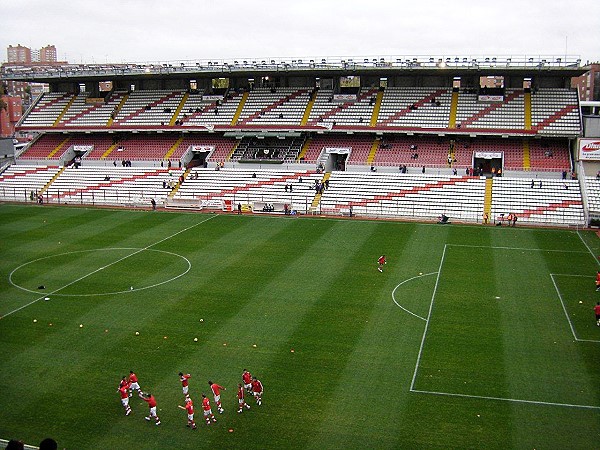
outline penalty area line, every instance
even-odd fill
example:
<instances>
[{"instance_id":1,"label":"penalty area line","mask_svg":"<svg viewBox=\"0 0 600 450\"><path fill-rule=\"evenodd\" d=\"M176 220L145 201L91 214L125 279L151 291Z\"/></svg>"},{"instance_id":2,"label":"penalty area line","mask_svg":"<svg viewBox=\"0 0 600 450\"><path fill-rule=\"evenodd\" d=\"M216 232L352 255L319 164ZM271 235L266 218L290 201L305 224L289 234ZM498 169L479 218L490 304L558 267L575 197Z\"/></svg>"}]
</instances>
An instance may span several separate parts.
<instances>
[{"instance_id":1,"label":"penalty area line","mask_svg":"<svg viewBox=\"0 0 600 450\"><path fill-rule=\"evenodd\" d=\"M464 394L433 391L418 390L411 388L410 392L416 393L442 396L489 400L502 401L516 403L521 403L548 406L556 406L574 408L585 409L600 410L600 406L586 405L541 401L499 397Z\"/></svg>"}]
</instances>

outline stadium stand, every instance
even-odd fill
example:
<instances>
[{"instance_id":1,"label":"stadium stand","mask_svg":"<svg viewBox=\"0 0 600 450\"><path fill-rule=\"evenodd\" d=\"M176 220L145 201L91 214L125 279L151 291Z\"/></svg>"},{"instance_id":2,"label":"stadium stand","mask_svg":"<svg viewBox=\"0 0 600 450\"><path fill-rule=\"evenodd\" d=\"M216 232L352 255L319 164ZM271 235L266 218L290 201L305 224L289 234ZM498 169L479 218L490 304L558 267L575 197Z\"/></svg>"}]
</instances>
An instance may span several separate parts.
<instances>
[{"instance_id":1,"label":"stadium stand","mask_svg":"<svg viewBox=\"0 0 600 450\"><path fill-rule=\"evenodd\" d=\"M25 160L59 159L62 153L60 149L66 145L71 140L71 136L64 136L60 134L43 134L29 144L28 148L20 157L20 159Z\"/></svg>"},{"instance_id":2,"label":"stadium stand","mask_svg":"<svg viewBox=\"0 0 600 450\"><path fill-rule=\"evenodd\" d=\"M539 179L533 180L525 178L496 178L493 183L491 212L493 220L498 221L501 215L506 218L510 213L516 213L518 217L518 222L538 223L549 224L577 225L581 226L585 224L582 197L578 180Z\"/></svg>"},{"instance_id":3,"label":"stadium stand","mask_svg":"<svg viewBox=\"0 0 600 450\"><path fill-rule=\"evenodd\" d=\"M37 202L37 196L42 190L57 175L60 170L59 166L11 165L5 172L0 175L0 193L2 200L7 201L30 202Z\"/></svg>"},{"instance_id":4,"label":"stadium stand","mask_svg":"<svg viewBox=\"0 0 600 450\"><path fill-rule=\"evenodd\" d=\"M295 172L275 170L233 169L222 169L218 171L207 169L196 168L191 171L186 180L179 188L174 196L174 200L203 201L221 201L230 207L239 203L246 205L261 204L256 212L263 212L261 208L266 204L288 205L288 208L302 214L307 213L315 196L314 181L319 180L323 177L314 171ZM273 212L283 212L283 207L278 210ZM287 188L291 185L291 191Z\"/></svg>"},{"instance_id":5,"label":"stadium stand","mask_svg":"<svg viewBox=\"0 0 600 450\"><path fill-rule=\"evenodd\" d=\"M238 120L239 125L258 124L283 125L300 125L303 114L310 99L311 88L303 88L299 89L293 88L258 88L251 91Z\"/></svg>"},{"instance_id":6,"label":"stadium stand","mask_svg":"<svg viewBox=\"0 0 600 450\"><path fill-rule=\"evenodd\" d=\"M113 126L123 126L140 125L157 126L169 124L184 95L183 91L153 90L147 91L135 91L130 94L127 100L114 119Z\"/></svg>"},{"instance_id":7,"label":"stadium stand","mask_svg":"<svg viewBox=\"0 0 600 450\"><path fill-rule=\"evenodd\" d=\"M410 88L389 88L384 91L383 101L378 120L378 125L406 127L412 129L425 128L444 128L448 127L451 94L451 90L446 88L435 88L414 87Z\"/></svg>"},{"instance_id":8,"label":"stadium stand","mask_svg":"<svg viewBox=\"0 0 600 450\"><path fill-rule=\"evenodd\" d=\"M579 113L577 92L575 90L557 89L538 89L532 96L532 123L535 129L542 135L578 135L581 131L581 127Z\"/></svg>"},{"instance_id":9,"label":"stadium stand","mask_svg":"<svg viewBox=\"0 0 600 450\"><path fill-rule=\"evenodd\" d=\"M477 94L464 92L459 95L457 114L457 126L461 128L506 129L518 129L522 130L525 128L524 119L524 94L523 90L506 90L506 94L503 102L488 103L478 102L477 98Z\"/></svg>"},{"instance_id":10,"label":"stadium stand","mask_svg":"<svg viewBox=\"0 0 600 450\"><path fill-rule=\"evenodd\" d=\"M347 172L333 172L329 180L329 185L322 195L319 212L324 213L350 215L350 207L353 215L388 217L405 217L427 219L435 219L444 214L452 220L477 221L483 208L485 188L485 179L478 177L459 177L412 174L369 173Z\"/></svg>"},{"instance_id":11,"label":"stadium stand","mask_svg":"<svg viewBox=\"0 0 600 450\"><path fill-rule=\"evenodd\" d=\"M178 178L184 172L176 169L159 169L143 167L109 167L103 168L91 167L67 168L53 181L44 194L45 201L50 203L131 206L148 206L152 197L157 203L164 204L168 195L178 182Z\"/></svg>"},{"instance_id":12,"label":"stadium stand","mask_svg":"<svg viewBox=\"0 0 600 450\"><path fill-rule=\"evenodd\" d=\"M101 98L90 100L88 94L83 94L76 96L73 102L63 116L57 126L74 127L105 127L111 118L111 115L119 105L126 92L114 92L110 97L105 100Z\"/></svg>"},{"instance_id":13,"label":"stadium stand","mask_svg":"<svg viewBox=\"0 0 600 450\"><path fill-rule=\"evenodd\" d=\"M308 123L312 125L326 124L339 125L344 125L367 126L372 116L374 104L374 97L377 93L379 89L367 88L363 88L355 95L349 94L338 99L331 90L319 90L317 94L315 102L309 117Z\"/></svg>"},{"instance_id":14,"label":"stadium stand","mask_svg":"<svg viewBox=\"0 0 600 450\"><path fill-rule=\"evenodd\" d=\"M37 100L30 112L26 115L22 121L22 127L39 128L37 127L48 128L53 127L60 115L73 99L73 95L63 92L55 92L53 93L45 93Z\"/></svg>"},{"instance_id":15,"label":"stadium stand","mask_svg":"<svg viewBox=\"0 0 600 450\"><path fill-rule=\"evenodd\" d=\"M240 93L231 92L221 96L208 95L204 95L196 93L190 93L176 118L183 123L185 127L219 125L230 125L242 97ZM220 97L215 100L214 97Z\"/></svg>"},{"instance_id":16,"label":"stadium stand","mask_svg":"<svg viewBox=\"0 0 600 450\"><path fill-rule=\"evenodd\" d=\"M52 92L41 95L17 125L18 131L39 133L2 177L3 199L27 202L26 191L42 192L48 202L145 206L152 197L161 205L186 204L202 208L202 202L231 205L237 201L262 213L261 205L293 205L299 213L348 214L351 204L354 214L432 219L444 213L454 220L479 221L484 208L493 216L516 212L520 222L570 225L585 222L587 204L594 209L595 180L584 181L591 194L587 201L576 180L566 179L576 169L575 138L582 135L578 96L559 69L539 78L526 67L498 69L504 77L486 76L495 86L480 85L482 76L430 66L424 71L415 59L388 78L378 73L393 66L372 64L362 73L352 74L353 87L346 87L341 77L320 74L330 66L305 65L288 72L291 66L282 66L276 75L245 65L243 75L228 74L228 87L218 88L198 72L196 79L135 76L123 83L117 80L109 93L77 77L77 72L51 85ZM468 176L481 171L486 175L492 203L485 204L486 177ZM331 184L329 189L316 193L314 182ZM526 188L532 179L543 184L541 189ZM31 178L30 187L16 182ZM527 192L520 200L515 192ZM281 189L292 184L293 192ZM496 177L498 167L505 177ZM161 185L169 177L166 189Z\"/></svg>"}]
</instances>

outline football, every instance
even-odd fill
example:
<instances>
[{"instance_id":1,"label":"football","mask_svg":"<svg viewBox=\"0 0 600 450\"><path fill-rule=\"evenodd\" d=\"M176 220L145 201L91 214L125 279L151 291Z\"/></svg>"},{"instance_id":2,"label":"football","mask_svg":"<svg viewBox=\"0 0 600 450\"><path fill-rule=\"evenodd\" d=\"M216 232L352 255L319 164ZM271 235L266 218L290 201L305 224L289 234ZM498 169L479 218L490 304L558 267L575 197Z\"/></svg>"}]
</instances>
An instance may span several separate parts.
<instances>
[{"instance_id":1,"label":"football","mask_svg":"<svg viewBox=\"0 0 600 450\"><path fill-rule=\"evenodd\" d=\"M198 340L198 338L194 338L194 342L197 342Z\"/></svg>"},{"instance_id":2,"label":"football","mask_svg":"<svg viewBox=\"0 0 600 450\"><path fill-rule=\"evenodd\" d=\"M135 333L136 336L140 334L137 330Z\"/></svg>"}]
</instances>

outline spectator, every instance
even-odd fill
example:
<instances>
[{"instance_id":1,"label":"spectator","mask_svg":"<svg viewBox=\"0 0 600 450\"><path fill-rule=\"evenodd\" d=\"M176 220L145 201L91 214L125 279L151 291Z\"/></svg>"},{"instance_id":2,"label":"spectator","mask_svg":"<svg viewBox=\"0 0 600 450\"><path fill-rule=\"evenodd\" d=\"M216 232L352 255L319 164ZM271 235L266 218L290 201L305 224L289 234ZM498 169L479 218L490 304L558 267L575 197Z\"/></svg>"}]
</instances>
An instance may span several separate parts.
<instances>
[{"instance_id":1,"label":"spectator","mask_svg":"<svg viewBox=\"0 0 600 450\"><path fill-rule=\"evenodd\" d=\"M57 450L58 446L56 441L54 439L50 438L45 438L45 439L41 441L39 446L39 450Z\"/></svg>"},{"instance_id":2,"label":"spectator","mask_svg":"<svg viewBox=\"0 0 600 450\"><path fill-rule=\"evenodd\" d=\"M6 450L23 450L24 448L24 443L21 441L13 439L11 439L8 443L6 447L5 446Z\"/></svg>"}]
</instances>

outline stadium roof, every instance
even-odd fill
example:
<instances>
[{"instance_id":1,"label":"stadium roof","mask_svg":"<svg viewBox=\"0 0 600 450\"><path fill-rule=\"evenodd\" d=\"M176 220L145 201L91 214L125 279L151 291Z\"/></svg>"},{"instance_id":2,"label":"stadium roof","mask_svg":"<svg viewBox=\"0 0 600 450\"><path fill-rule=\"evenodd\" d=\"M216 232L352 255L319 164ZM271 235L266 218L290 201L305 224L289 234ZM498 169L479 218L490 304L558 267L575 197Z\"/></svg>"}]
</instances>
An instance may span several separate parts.
<instances>
[{"instance_id":1,"label":"stadium roof","mask_svg":"<svg viewBox=\"0 0 600 450\"><path fill-rule=\"evenodd\" d=\"M384 57L357 57L281 58L275 59L271 58L242 60L205 60L174 62L132 64L70 64L46 66L23 66L6 64L2 66L2 79L14 81L31 81L52 83L61 80L101 80L121 78L153 77L157 78L170 77L201 78L273 76L277 75L292 76L296 75L309 76L387 76L417 74L430 76L451 74L458 77L464 75L476 73L499 75L508 74L527 77L541 72L546 76L573 77L584 73L589 69L581 65L581 60L574 56L561 57L553 56L484 57L480 56L409 56L403 57L388 56Z\"/></svg>"}]
</instances>

